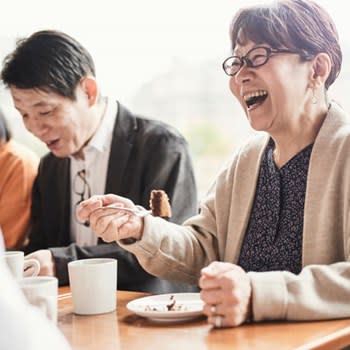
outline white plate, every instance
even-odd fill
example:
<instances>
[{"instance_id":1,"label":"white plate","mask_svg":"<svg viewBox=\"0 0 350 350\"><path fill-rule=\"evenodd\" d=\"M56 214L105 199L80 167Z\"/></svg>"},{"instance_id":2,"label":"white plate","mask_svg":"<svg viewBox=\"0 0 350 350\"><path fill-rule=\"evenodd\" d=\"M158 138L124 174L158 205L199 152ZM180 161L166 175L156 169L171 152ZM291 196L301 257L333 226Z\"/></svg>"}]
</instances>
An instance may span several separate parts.
<instances>
[{"instance_id":1,"label":"white plate","mask_svg":"<svg viewBox=\"0 0 350 350\"><path fill-rule=\"evenodd\" d=\"M199 316L202 314L203 306L203 302L200 300L199 293L173 293L171 294L164 294L145 297L133 300L127 304L127 308L138 315L149 318L155 321L164 322L185 321ZM175 310L168 311L167 305L169 305L171 296L175 297ZM180 307L180 309L176 309L176 307Z\"/></svg>"}]
</instances>

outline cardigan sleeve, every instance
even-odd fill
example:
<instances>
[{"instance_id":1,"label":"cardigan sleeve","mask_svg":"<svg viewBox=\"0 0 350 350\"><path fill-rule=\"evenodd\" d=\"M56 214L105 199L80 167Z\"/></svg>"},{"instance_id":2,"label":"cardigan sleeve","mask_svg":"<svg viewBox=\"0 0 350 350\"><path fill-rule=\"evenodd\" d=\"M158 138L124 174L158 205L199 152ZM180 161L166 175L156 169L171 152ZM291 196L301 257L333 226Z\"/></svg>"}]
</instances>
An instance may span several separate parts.
<instances>
[{"instance_id":1,"label":"cardigan sleeve","mask_svg":"<svg viewBox=\"0 0 350 350\"><path fill-rule=\"evenodd\" d=\"M150 216L146 216L144 220L144 229L142 239L132 244L124 244L120 241L117 242L125 249L135 254L145 270L159 277L190 283L198 283L201 269L212 261L218 260L222 259L223 252L219 245L223 245L218 240L218 231L226 231L227 218L228 210L224 208L230 200L230 196L223 196L216 194L230 193L233 174L229 168L223 170L217 180L208 193L205 199L200 206L200 212L187 220L181 225L170 223L162 219ZM217 220L217 215L225 218ZM217 200L218 196L221 200L218 204Z\"/></svg>"},{"instance_id":2,"label":"cardigan sleeve","mask_svg":"<svg viewBox=\"0 0 350 350\"><path fill-rule=\"evenodd\" d=\"M350 295L350 262L339 262L329 265L310 265L305 267L299 275L296 275L286 271L258 272L252 272L248 273L250 278L252 287L253 315L255 321L278 319L293 320L312 320L342 318L349 317L350 313L349 295Z\"/></svg>"}]
</instances>

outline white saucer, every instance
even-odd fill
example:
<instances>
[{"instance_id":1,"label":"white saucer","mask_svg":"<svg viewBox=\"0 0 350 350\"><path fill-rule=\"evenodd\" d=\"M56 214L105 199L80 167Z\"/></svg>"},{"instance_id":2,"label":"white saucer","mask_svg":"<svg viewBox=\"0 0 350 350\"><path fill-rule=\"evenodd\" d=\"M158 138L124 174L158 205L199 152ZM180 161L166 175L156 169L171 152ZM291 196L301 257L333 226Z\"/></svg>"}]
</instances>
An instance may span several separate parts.
<instances>
[{"instance_id":1,"label":"white saucer","mask_svg":"<svg viewBox=\"0 0 350 350\"><path fill-rule=\"evenodd\" d=\"M171 294L166 294L150 296L136 299L128 303L126 306L129 310L140 316L146 317L158 322L172 322L185 321L202 315L203 307L203 301L200 300L199 293L173 293ZM172 295L176 302L173 310L168 310L168 306L171 302Z\"/></svg>"}]
</instances>

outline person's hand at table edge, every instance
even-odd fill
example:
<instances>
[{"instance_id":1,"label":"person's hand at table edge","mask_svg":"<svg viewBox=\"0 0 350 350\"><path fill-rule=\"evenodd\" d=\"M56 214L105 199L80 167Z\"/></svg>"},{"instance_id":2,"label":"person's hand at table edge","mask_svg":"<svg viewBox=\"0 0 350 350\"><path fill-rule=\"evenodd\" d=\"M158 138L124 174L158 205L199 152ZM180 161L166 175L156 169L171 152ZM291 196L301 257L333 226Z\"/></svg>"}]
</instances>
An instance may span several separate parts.
<instances>
[{"instance_id":1,"label":"person's hand at table edge","mask_svg":"<svg viewBox=\"0 0 350 350\"><path fill-rule=\"evenodd\" d=\"M251 297L252 291L249 277L243 269L237 265L221 262L213 262L201 270L201 276L199 281L199 285L201 289L201 299L205 302L203 312L208 316L208 323L213 324L216 328L237 326L249 320L251 316Z\"/></svg>"}]
</instances>

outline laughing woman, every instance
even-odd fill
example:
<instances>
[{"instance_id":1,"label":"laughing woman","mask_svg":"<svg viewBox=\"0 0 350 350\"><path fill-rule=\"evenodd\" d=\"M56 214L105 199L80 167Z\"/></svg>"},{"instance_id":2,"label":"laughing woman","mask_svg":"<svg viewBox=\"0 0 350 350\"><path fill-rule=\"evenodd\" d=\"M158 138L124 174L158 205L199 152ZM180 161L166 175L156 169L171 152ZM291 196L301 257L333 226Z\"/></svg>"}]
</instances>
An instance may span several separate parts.
<instances>
[{"instance_id":1,"label":"laughing woman","mask_svg":"<svg viewBox=\"0 0 350 350\"><path fill-rule=\"evenodd\" d=\"M229 166L217 179L216 183L201 206L200 214L186 221L183 226L177 226L151 216L141 218L120 212L97 210L100 206L116 203L130 207L134 204L123 198L110 195L93 198L82 204L79 215L84 219L89 219L97 235L107 241L115 240L125 248L135 254L145 269L158 276L192 282L199 281L208 321L217 327L237 326L248 320L257 321L272 319L297 320L311 320L350 317L350 214L350 118L336 103L329 101L327 91L340 72L342 55L335 26L327 12L314 2L307 0L281 0L269 5L241 9L233 20L231 29L232 55L223 62L224 71L230 78L230 89L241 105L253 129L263 132L249 142L237 153Z\"/></svg>"}]
</instances>

